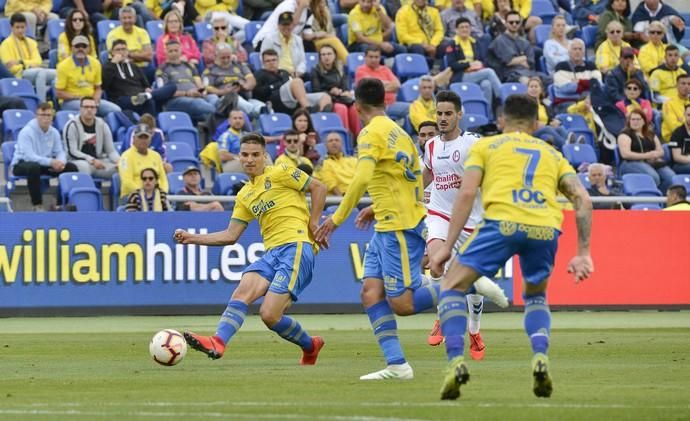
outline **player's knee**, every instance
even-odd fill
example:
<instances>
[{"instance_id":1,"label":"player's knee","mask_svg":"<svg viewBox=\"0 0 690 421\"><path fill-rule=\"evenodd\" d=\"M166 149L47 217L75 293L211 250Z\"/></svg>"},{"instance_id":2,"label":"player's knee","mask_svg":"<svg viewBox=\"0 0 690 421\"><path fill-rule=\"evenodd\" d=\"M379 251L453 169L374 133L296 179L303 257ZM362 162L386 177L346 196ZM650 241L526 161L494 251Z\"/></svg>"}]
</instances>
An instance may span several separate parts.
<instances>
[{"instance_id":1,"label":"player's knee","mask_svg":"<svg viewBox=\"0 0 690 421\"><path fill-rule=\"evenodd\" d=\"M385 294L383 290L383 286L379 283L365 281L360 292L361 301L366 308L377 303L385 299Z\"/></svg>"},{"instance_id":2,"label":"player's knee","mask_svg":"<svg viewBox=\"0 0 690 421\"><path fill-rule=\"evenodd\" d=\"M398 299L398 300L390 300L391 307L394 313L399 316L406 316L415 314L414 307L412 300L403 300Z\"/></svg>"},{"instance_id":3,"label":"player's knee","mask_svg":"<svg viewBox=\"0 0 690 421\"><path fill-rule=\"evenodd\" d=\"M260 310L260 316L264 324L269 328L270 328L279 322L282 316L283 315L271 309L267 309L262 307Z\"/></svg>"}]
</instances>

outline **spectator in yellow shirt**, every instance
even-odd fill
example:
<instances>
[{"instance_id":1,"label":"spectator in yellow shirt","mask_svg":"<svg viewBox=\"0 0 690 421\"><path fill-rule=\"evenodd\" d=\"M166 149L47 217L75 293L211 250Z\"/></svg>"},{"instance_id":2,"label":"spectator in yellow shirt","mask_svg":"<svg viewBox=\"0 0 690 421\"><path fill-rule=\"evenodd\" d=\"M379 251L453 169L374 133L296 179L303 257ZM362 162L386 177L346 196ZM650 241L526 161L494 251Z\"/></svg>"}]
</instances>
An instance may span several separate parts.
<instances>
[{"instance_id":1,"label":"spectator in yellow shirt","mask_svg":"<svg viewBox=\"0 0 690 421\"><path fill-rule=\"evenodd\" d=\"M687 199L688 194L686 189L683 185L678 184L670 186L667 190L667 197L666 208L664 208L664 211L690 211L690 204Z\"/></svg>"},{"instance_id":2,"label":"spectator in yellow shirt","mask_svg":"<svg viewBox=\"0 0 690 421\"><path fill-rule=\"evenodd\" d=\"M81 35L87 37L89 41L89 47L87 54L94 59L98 61L96 44L93 36L90 22L83 12L77 9L72 9L65 20L65 28L58 38L58 63L72 54L71 42L77 35Z\"/></svg>"},{"instance_id":3,"label":"spectator in yellow shirt","mask_svg":"<svg viewBox=\"0 0 690 421\"><path fill-rule=\"evenodd\" d=\"M275 165L285 164L296 167L302 165L307 167L313 169L313 165L311 160L302 155L304 148L304 139L296 129L290 129L284 133L284 140L286 147L282 155L278 156L275 161Z\"/></svg>"},{"instance_id":4,"label":"spectator in yellow shirt","mask_svg":"<svg viewBox=\"0 0 690 421\"><path fill-rule=\"evenodd\" d=\"M134 8L128 6L119 9L119 18L121 26L115 28L109 32L106 41L106 47L110 52L114 40L121 39L126 42L129 53L129 57L134 63L140 67L146 67L151 61L153 57L153 50L148 32L142 28L135 26L136 18L136 12Z\"/></svg>"},{"instance_id":5,"label":"spectator in yellow shirt","mask_svg":"<svg viewBox=\"0 0 690 421\"><path fill-rule=\"evenodd\" d=\"M27 21L27 25L31 33L38 39L40 29L44 30L49 20L59 19L58 15L51 12L53 4L53 0L7 0L4 11L5 15L11 17L14 13L19 13L23 14ZM45 30L44 42L48 43L48 34Z\"/></svg>"},{"instance_id":6,"label":"spectator in yellow shirt","mask_svg":"<svg viewBox=\"0 0 690 421\"><path fill-rule=\"evenodd\" d=\"M414 53L423 55L430 59L434 59L437 54L437 48L443 39L444 29L442 21L438 9L427 5L427 0L413 0L410 4L403 6L398 12L395 19L395 26L397 37L401 44L407 47L409 53Z\"/></svg>"},{"instance_id":7,"label":"spectator in yellow shirt","mask_svg":"<svg viewBox=\"0 0 690 421\"><path fill-rule=\"evenodd\" d=\"M674 130L684 124L685 121L684 114L686 106L690 104L690 75L684 74L677 77L676 95L663 104L662 111L662 142L668 142Z\"/></svg>"},{"instance_id":8,"label":"spectator in yellow shirt","mask_svg":"<svg viewBox=\"0 0 690 421\"><path fill-rule=\"evenodd\" d=\"M655 101L663 103L676 94L676 85L678 76L688 73L688 69L680 58L680 53L679 48L675 45L670 45L666 47L663 64L653 69L649 77L649 85L650 89L656 97Z\"/></svg>"},{"instance_id":9,"label":"spectator in yellow shirt","mask_svg":"<svg viewBox=\"0 0 690 421\"><path fill-rule=\"evenodd\" d=\"M390 57L407 52L407 49L399 44L391 42L390 39L394 27L392 21L386 12L383 6L376 0L359 0L359 3L350 12L348 16L348 50L352 52L365 52L369 45L374 45L381 49L383 54Z\"/></svg>"},{"instance_id":10,"label":"spectator in yellow shirt","mask_svg":"<svg viewBox=\"0 0 690 421\"><path fill-rule=\"evenodd\" d=\"M623 25L617 21L611 21L607 26L606 31L607 37L606 41L602 42L596 51L596 59L595 61L598 69L599 69L603 75L618 66L622 48L631 46L627 42L623 41ZM640 67L637 57L635 57L635 68L639 69Z\"/></svg>"},{"instance_id":11,"label":"spectator in yellow shirt","mask_svg":"<svg viewBox=\"0 0 690 421\"><path fill-rule=\"evenodd\" d=\"M649 77L653 69L661 65L664 61L666 44L663 43L663 39L665 32L665 26L658 21L654 21L649 26L647 32L649 40L646 44L641 47L638 54L638 58L640 63L641 69L644 73L646 77Z\"/></svg>"},{"instance_id":12,"label":"spectator in yellow shirt","mask_svg":"<svg viewBox=\"0 0 690 421\"><path fill-rule=\"evenodd\" d=\"M425 121L434 121L436 118L436 106L434 98L434 94L435 86L433 78L428 75L420 77L419 86L419 91L420 95L416 100L411 103L409 111L410 122L411 122L415 130L418 131L420 124Z\"/></svg>"},{"instance_id":13,"label":"spectator in yellow shirt","mask_svg":"<svg viewBox=\"0 0 690 421\"><path fill-rule=\"evenodd\" d=\"M140 175L143 170L149 168L155 170L157 174L161 175L158 185L161 191L168 192L169 187L161 156L155 151L149 148L151 141L151 131L148 125L144 124L140 124L134 129L132 146L122 154L119 162L118 169L121 181L120 198L128 197L130 194L143 187L143 182Z\"/></svg>"},{"instance_id":14,"label":"spectator in yellow shirt","mask_svg":"<svg viewBox=\"0 0 690 421\"><path fill-rule=\"evenodd\" d=\"M343 142L341 136L338 132L331 132L326 137L326 144L327 155L320 170L318 170L315 176L327 186L329 195L344 196L352 179L354 179L357 162L357 158L350 156L345 156L343 152Z\"/></svg>"}]
</instances>

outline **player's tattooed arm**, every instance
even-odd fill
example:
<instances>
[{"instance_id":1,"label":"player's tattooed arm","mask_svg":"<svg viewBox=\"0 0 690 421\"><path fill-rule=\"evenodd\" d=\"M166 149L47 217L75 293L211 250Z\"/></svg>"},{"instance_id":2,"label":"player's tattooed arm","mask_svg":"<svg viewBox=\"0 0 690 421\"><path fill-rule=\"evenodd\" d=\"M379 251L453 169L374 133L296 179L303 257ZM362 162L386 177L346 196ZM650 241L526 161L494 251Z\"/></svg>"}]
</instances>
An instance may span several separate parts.
<instances>
[{"instance_id":1,"label":"player's tattooed arm","mask_svg":"<svg viewBox=\"0 0 690 421\"><path fill-rule=\"evenodd\" d=\"M573 205L576 216L576 223L578 234L578 254L589 254L592 219L592 204L588 193L582 185L578 177L574 175L567 175L561 179L559 189L568 199Z\"/></svg>"}]
</instances>

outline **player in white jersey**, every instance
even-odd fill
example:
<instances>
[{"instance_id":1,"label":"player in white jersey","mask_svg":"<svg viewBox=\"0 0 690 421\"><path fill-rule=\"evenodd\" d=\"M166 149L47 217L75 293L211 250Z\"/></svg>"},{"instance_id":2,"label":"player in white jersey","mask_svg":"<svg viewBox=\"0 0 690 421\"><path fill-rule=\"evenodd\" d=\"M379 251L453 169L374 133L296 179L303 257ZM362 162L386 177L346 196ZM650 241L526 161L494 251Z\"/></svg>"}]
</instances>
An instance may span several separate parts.
<instances>
[{"instance_id":1,"label":"player in white jersey","mask_svg":"<svg viewBox=\"0 0 690 421\"><path fill-rule=\"evenodd\" d=\"M464 173L464 162L468 155L471 147L480 137L474 133L463 131L458 127L462 116L462 105L460 97L452 91L442 91L436 96L437 108L437 123L440 133L425 144L423 172L425 186L431 187L431 197L427 205L428 213L426 221L428 231L427 240L427 250L429 255L433 255L446 242L453 204L461 184ZM479 332L481 314L483 309L483 295L487 296L498 305L504 307L508 305L507 299L501 289L492 281L486 277L475 284L477 294L467 294L468 307L470 315L469 329L470 343L470 353L473 359L480 360L484 357L485 346ZM482 220L483 212L481 197L477 195L471 214L455 246L456 251L467 239ZM438 346L444 339L437 319L428 339L428 343L433 346ZM432 279L439 279L444 274L432 272Z\"/></svg>"}]
</instances>

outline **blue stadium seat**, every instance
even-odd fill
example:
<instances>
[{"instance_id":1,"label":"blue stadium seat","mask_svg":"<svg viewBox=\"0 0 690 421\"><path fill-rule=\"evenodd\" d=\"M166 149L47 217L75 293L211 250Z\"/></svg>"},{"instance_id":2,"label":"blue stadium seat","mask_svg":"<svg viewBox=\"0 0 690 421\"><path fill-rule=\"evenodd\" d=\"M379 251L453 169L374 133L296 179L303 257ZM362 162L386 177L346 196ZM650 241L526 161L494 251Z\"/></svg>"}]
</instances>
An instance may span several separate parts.
<instances>
[{"instance_id":1,"label":"blue stadium seat","mask_svg":"<svg viewBox=\"0 0 690 421\"><path fill-rule=\"evenodd\" d=\"M454 83L450 85L450 89L461 97L463 106L464 112L469 114L482 115L489 119L491 118L491 109L490 104L488 104L479 85L474 83L467 83L463 82L461 83Z\"/></svg>"},{"instance_id":2,"label":"blue stadium seat","mask_svg":"<svg viewBox=\"0 0 690 421\"><path fill-rule=\"evenodd\" d=\"M182 172L171 172L167 174L169 190L169 194L176 194L184 188L184 184Z\"/></svg>"},{"instance_id":3,"label":"blue stadium seat","mask_svg":"<svg viewBox=\"0 0 690 421\"><path fill-rule=\"evenodd\" d=\"M111 209L115 209L118 208L120 198L121 186L121 180L118 172L113 174L109 190L109 194L111 202Z\"/></svg>"},{"instance_id":4,"label":"blue stadium seat","mask_svg":"<svg viewBox=\"0 0 690 421\"><path fill-rule=\"evenodd\" d=\"M99 59L102 66L105 66L108 62L110 58L109 55L109 51L105 50L103 50L99 52Z\"/></svg>"},{"instance_id":5,"label":"blue stadium seat","mask_svg":"<svg viewBox=\"0 0 690 421\"><path fill-rule=\"evenodd\" d=\"M630 208L630 210L652 211L657 211L662 210L661 206L659 204L655 203L645 203L641 204L640 203L636 204L633 204Z\"/></svg>"},{"instance_id":6,"label":"blue stadium seat","mask_svg":"<svg viewBox=\"0 0 690 421\"><path fill-rule=\"evenodd\" d=\"M245 33L245 38L246 42L251 43L256 35L263 25L265 21L251 21L246 24L244 29Z\"/></svg>"},{"instance_id":7,"label":"blue stadium seat","mask_svg":"<svg viewBox=\"0 0 690 421\"><path fill-rule=\"evenodd\" d=\"M545 24L550 24L553 18L557 14L555 9L553 5L550 0L532 0L532 9L530 15L540 17Z\"/></svg>"},{"instance_id":8,"label":"blue stadium seat","mask_svg":"<svg viewBox=\"0 0 690 421\"><path fill-rule=\"evenodd\" d=\"M274 162L277 157L277 150L279 142L270 142L266 144L266 151Z\"/></svg>"},{"instance_id":9,"label":"blue stadium seat","mask_svg":"<svg viewBox=\"0 0 690 421\"><path fill-rule=\"evenodd\" d=\"M591 182L588 176L588 174L584 173L578 173L578 179L579 177L581 184L585 187L583 188L587 189L591 188Z\"/></svg>"},{"instance_id":10,"label":"blue stadium seat","mask_svg":"<svg viewBox=\"0 0 690 421\"><path fill-rule=\"evenodd\" d=\"M13 212L11 202L11 200L6 201L8 202L0 202L0 212Z\"/></svg>"},{"instance_id":11,"label":"blue stadium seat","mask_svg":"<svg viewBox=\"0 0 690 421\"><path fill-rule=\"evenodd\" d=\"M199 166L199 162L195 156L195 152L187 142L179 142L169 141L166 146L166 154L167 160L173 167L173 171L181 172L190 166Z\"/></svg>"},{"instance_id":12,"label":"blue stadium seat","mask_svg":"<svg viewBox=\"0 0 690 421\"><path fill-rule=\"evenodd\" d=\"M99 51L104 49L106 42L108 34L110 31L121 25L118 20L103 20L98 22L97 26L98 38L98 47Z\"/></svg>"},{"instance_id":13,"label":"blue stadium seat","mask_svg":"<svg viewBox=\"0 0 690 421\"><path fill-rule=\"evenodd\" d=\"M338 27L338 35L339 39L343 42L343 44L347 46L348 45L349 37L349 29L348 23L344 23Z\"/></svg>"},{"instance_id":14,"label":"blue stadium seat","mask_svg":"<svg viewBox=\"0 0 690 421\"><path fill-rule=\"evenodd\" d=\"M49 38L50 44L50 49L56 49L59 36L65 29L65 23L64 19L55 19L47 21L47 30Z\"/></svg>"},{"instance_id":15,"label":"blue stadium seat","mask_svg":"<svg viewBox=\"0 0 690 421\"><path fill-rule=\"evenodd\" d=\"M30 81L23 79L8 78L0 80L0 95L20 97L24 102L28 110L33 111L37 110L39 100Z\"/></svg>"},{"instance_id":16,"label":"blue stadium seat","mask_svg":"<svg viewBox=\"0 0 690 421\"><path fill-rule=\"evenodd\" d=\"M259 52L251 52L248 58L248 62L253 72L256 72L262 68L262 64L261 57Z\"/></svg>"},{"instance_id":17,"label":"blue stadium seat","mask_svg":"<svg viewBox=\"0 0 690 421\"><path fill-rule=\"evenodd\" d=\"M536 70L543 73L548 73L548 68L545 56L541 56L538 61L536 66Z\"/></svg>"},{"instance_id":18,"label":"blue stadium seat","mask_svg":"<svg viewBox=\"0 0 690 421\"><path fill-rule=\"evenodd\" d=\"M562 151L565 157L574 168L578 168L582 163L597 163L597 158L596 153L593 147L588 144L565 144Z\"/></svg>"},{"instance_id":19,"label":"blue stadium seat","mask_svg":"<svg viewBox=\"0 0 690 421\"><path fill-rule=\"evenodd\" d=\"M501 85L500 95L501 99L501 103L504 103L508 96L515 94L523 94L527 92L527 86L521 83L517 82L506 82Z\"/></svg>"},{"instance_id":20,"label":"blue stadium seat","mask_svg":"<svg viewBox=\"0 0 690 421\"><path fill-rule=\"evenodd\" d=\"M199 22L194 24L194 30L195 38L199 44L208 39L213 37L213 28L211 23L205 22Z\"/></svg>"},{"instance_id":21,"label":"blue stadium seat","mask_svg":"<svg viewBox=\"0 0 690 421\"><path fill-rule=\"evenodd\" d=\"M419 78L409 79L402 83L400 90L398 91L397 100L410 103L416 100L419 96Z\"/></svg>"},{"instance_id":22,"label":"blue stadium seat","mask_svg":"<svg viewBox=\"0 0 690 421\"><path fill-rule=\"evenodd\" d=\"M187 143L193 151L193 154L197 154L199 150L199 142L197 130L188 114L183 112L163 112L158 115L159 127L164 131L167 137L169 142L180 142Z\"/></svg>"},{"instance_id":23,"label":"blue stadium seat","mask_svg":"<svg viewBox=\"0 0 690 421\"><path fill-rule=\"evenodd\" d=\"M62 134L63 129L69 120L77 116L80 113L77 111L73 111L61 110L56 113L55 118L53 124L56 129Z\"/></svg>"},{"instance_id":24,"label":"blue stadium seat","mask_svg":"<svg viewBox=\"0 0 690 421\"><path fill-rule=\"evenodd\" d=\"M336 113L330 112L319 112L311 115L312 120L314 127L317 131L332 129L343 129L344 127L342 121Z\"/></svg>"},{"instance_id":25,"label":"blue stadium seat","mask_svg":"<svg viewBox=\"0 0 690 421\"><path fill-rule=\"evenodd\" d=\"M51 49L49 52L49 68L54 69L55 69L58 63L58 53L57 49Z\"/></svg>"},{"instance_id":26,"label":"blue stadium seat","mask_svg":"<svg viewBox=\"0 0 690 421\"><path fill-rule=\"evenodd\" d=\"M243 183L248 181L248 176L243 173L219 173L216 178L212 190L213 194L218 195L227 195L232 194L233 189L236 184L241 182Z\"/></svg>"},{"instance_id":27,"label":"blue stadium seat","mask_svg":"<svg viewBox=\"0 0 690 421\"><path fill-rule=\"evenodd\" d=\"M76 206L78 211L95 211L102 210L102 201L101 192L96 187L94 181L89 174L73 172L60 174L58 178L59 182L59 188L63 204L72 204Z\"/></svg>"},{"instance_id":28,"label":"blue stadium seat","mask_svg":"<svg viewBox=\"0 0 690 421\"><path fill-rule=\"evenodd\" d=\"M551 30L551 24L542 24L535 27L535 32L536 44L541 48L543 48L545 41L549 39Z\"/></svg>"},{"instance_id":29,"label":"blue stadium seat","mask_svg":"<svg viewBox=\"0 0 690 421\"><path fill-rule=\"evenodd\" d=\"M598 26L594 25L589 25L582 28L582 38L585 43L586 48L594 48L596 43L596 39L598 28Z\"/></svg>"},{"instance_id":30,"label":"blue stadium seat","mask_svg":"<svg viewBox=\"0 0 690 421\"><path fill-rule=\"evenodd\" d=\"M314 52L308 52L306 53L305 53L307 73L311 73L314 68L315 68L319 61L319 54Z\"/></svg>"},{"instance_id":31,"label":"blue stadium seat","mask_svg":"<svg viewBox=\"0 0 690 421\"><path fill-rule=\"evenodd\" d=\"M626 174L622 176L624 193L629 196L646 196L650 195L655 196L662 196L662 193L658 189L652 177L646 174Z\"/></svg>"},{"instance_id":32,"label":"blue stadium seat","mask_svg":"<svg viewBox=\"0 0 690 421\"><path fill-rule=\"evenodd\" d=\"M4 141L17 140L17 137L22 128L23 128L27 125L29 121L35 118L34 111L16 109L4 110L2 114L3 126L4 124L3 137Z\"/></svg>"},{"instance_id":33,"label":"blue stadium seat","mask_svg":"<svg viewBox=\"0 0 690 421\"><path fill-rule=\"evenodd\" d=\"M158 38L164 34L164 24L162 20L153 20L146 23L146 29L150 37L153 44L155 44Z\"/></svg>"},{"instance_id":34,"label":"blue stadium seat","mask_svg":"<svg viewBox=\"0 0 690 421\"><path fill-rule=\"evenodd\" d=\"M11 33L11 27L9 18L0 18L0 39L3 40L8 37ZM35 35L32 30L30 26L27 25L25 33L27 36L35 39Z\"/></svg>"},{"instance_id":35,"label":"blue stadium seat","mask_svg":"<svg viewBox=\"0 0 690 421\"><path fill-rule=\"evenodd\" d=\"M317 162L317 165L319 165L327 155L327 149L325 144L323 143L318 143L314 145L314 148L318 153L320 157L319 162Z\"/></svg>"},{"instance_id":36,"label":"blue stadium seat","mask_svg":"<svg viewBox=\"0 0 690 421\"><path fill-rule=\"evenodd\" d=\"M347 61L346 65L348 74L351 78L354 78L356 71L358 67L364 64L364 53L358 52L353 52L348 54Z\"/></svg>"},{"instance_id":37,"label":"blue stadium seat","mask_svg":"<svg viewBox=\"0 0 690 421\"><path fill-rule=\"evenodd\" d=\"M672 184L676 184L683 185L689 193L690 191L690 175L688 174L677 174L672 177Z\"/></svg>"},{"instance_id":38,"label":"blue stadium seat","mask_svg":"<svg viewBox=\"0 0 690 421\"><path fill-rule=\"evenodd\" d=\"M397 120L405 118L409 113L410 103L405 102L401 102L397 101L390 105L386 109L386 114L393 119Z\"/></svg>"},{"instance_id":39,"label":"blue stadium seat","mask_svg":"<svg viewBox=\"0 0 690 421\"><path fill-rule=\"evenodd\" d=\"M485 125L489 123L489 121L487 117L483 115L468 114L464 114L460 123L461 130L469 130L473 128Z\"/></svg>"},{"instance_id":40,"label":"blue stadium seat","mask_svg":"<svg viewBox=\"0 0 690 421\"><path fill-rule=\"evenodd\" d=\"M27 178L23 176L17 176L11 175L9 171L15 150L16 145L16 141L6 141L1 144L3 158L5 183L5 194L7 198L14 189L16 180ZM51 177L47 175L41 175L41 186L42 190L48 188Z\"/></svg>"},{"instance_id":41,"label":"blue stadium seat","mask_svg":"<svg viewBox=\"0 0 690 421\"><path fill-rule=\"evenodd\" d=\"M394 59L393 72L400 80L405 80L416 77L426 75L429 73L429 68L425 57L419 54L414 54L407 53L396 55Z\"/></svg>"},{"instance_id":42,"label":"blue stadium seat","mask_svg":"<svg viewBox=\"0 0 690 421\"><path fill-rule=\"evenodd\" d=\"M563 127L567 130L590 130L589 126L583 116L578 114L559 114L555 117L562 123Z\"/></svg>"},{"instance_id":43,"label":"blue stadium seat","mask_svg":"<svg viewBox=\"0 0 690 421\"><path fill-rule=\"evenodd\" d=\"M289 115L281 113L276 113L272 114L261 114L259 117L259 126L262 134L268 136L274 136L281 135L292 127L292 121Z\"/></svg>"}]
</instances>

